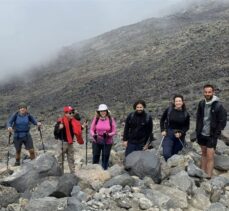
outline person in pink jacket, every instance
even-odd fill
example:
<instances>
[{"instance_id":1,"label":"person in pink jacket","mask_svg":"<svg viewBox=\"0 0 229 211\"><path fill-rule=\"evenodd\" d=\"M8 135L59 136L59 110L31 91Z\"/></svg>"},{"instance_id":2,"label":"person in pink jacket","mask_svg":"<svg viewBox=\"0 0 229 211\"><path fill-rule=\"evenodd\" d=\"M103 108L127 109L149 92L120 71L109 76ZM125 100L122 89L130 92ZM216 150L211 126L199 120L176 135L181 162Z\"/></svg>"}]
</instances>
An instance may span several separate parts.
<instances>
[{"instance_id":1,"label":"person in pink jacket","mask_svg":"<svg viewBox=\"0 0 229 211\"><path fill-rule=\"evenodd\" d=\"M116 125L115 121L110 115L107 105L103 104L100 104L97 110L96 115L93 119L90 129L90 134L93 138L92 146L93 160L93 164L98 164L100 160L100 155L102 151L102 166L105 171L108 167L109 163L110 152L112 147L113 141L113 137L116 133Z\"/></svg>"}]
</instances>

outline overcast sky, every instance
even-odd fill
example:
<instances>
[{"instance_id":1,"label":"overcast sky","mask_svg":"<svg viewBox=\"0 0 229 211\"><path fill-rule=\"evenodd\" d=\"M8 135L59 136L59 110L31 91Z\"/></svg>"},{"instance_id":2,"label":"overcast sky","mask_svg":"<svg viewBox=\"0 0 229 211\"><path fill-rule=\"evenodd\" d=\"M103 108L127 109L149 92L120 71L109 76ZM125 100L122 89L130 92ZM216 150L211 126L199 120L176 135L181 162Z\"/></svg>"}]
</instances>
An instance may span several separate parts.
<instances>
[{"instance_id":1,"label":"overcast sky","mask_svg":"<svg viewBox=\"0 0 229 211\"><path fill-rule=\"evenodd\" d=\"M32 65L41 63L51 58L61 47L66 46L81 40L89 38L119 27L140 21L147 18L167 15L172 10L188 0L0 0L0 80L7 75L27 69Z\"/></svg>"}]
</instances>

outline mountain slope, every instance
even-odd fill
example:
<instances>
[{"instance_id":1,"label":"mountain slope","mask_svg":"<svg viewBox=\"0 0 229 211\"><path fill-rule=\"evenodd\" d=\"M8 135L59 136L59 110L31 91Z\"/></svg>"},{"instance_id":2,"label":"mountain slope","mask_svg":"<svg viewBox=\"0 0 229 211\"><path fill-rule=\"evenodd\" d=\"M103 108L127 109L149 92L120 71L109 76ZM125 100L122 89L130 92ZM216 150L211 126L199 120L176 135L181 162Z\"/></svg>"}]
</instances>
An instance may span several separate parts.
<instances>
[{"instance_id":1,"label":"mountain slope","mask_svg":"<svg viewBox=\"0 0 229 211\"><path fill-rule=\"evenodd\" d=\"M229 4L215 4L196 7L184 12L160 19L152 18L139 23L117 29L94 38L65 48L60 53L58 58L45 66L37 68L36 72L28 76L27 80L17 79L0 87L0 94L2 101L0 105L1 110L4 114L15 109L15 105L20 101L25 101L29 103L33 112L43 118L54 115L67 103L78 107L80 111L93 111L99 103L107 103L118 116L125 116L127 111L131 109L131 105L136 99L141 98L146 100L155 116L160 114L162 107L168 106L168 101L173 93L179 93L184 94L190 111L194 113L197 101L202 97L202 87L205 82L213 83L222 92L218 93L225 102L225 106L229 109L229 89L228 85L229 79Z\"/></svg>"}]
</instances>

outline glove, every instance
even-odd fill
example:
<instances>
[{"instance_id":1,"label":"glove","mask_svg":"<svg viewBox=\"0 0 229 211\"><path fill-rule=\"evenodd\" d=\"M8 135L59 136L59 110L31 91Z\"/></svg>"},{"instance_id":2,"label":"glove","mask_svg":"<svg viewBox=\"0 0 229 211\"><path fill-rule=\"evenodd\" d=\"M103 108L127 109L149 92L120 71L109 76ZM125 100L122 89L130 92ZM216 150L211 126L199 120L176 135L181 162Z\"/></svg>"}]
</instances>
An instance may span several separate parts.
<instances>
[{"instance_id":1,"label":"glove","mask_svg":"<svg viewBox=\"0 0 229 211\"><path fill-rule=\"evenodd\" d=\"M94 134L93 137L95 141L97 141L98 135L96 134Z\"/></svg>"}]
</instances>

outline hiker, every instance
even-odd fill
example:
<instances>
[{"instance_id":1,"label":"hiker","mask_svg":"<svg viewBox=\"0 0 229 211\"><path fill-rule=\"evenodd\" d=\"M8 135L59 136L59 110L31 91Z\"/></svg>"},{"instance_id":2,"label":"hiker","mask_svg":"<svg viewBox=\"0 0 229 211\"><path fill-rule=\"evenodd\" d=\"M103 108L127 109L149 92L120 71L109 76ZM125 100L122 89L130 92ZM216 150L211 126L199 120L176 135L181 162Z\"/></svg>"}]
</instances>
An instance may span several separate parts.
<instances>
[{"instance_id":1,"label":"hiker","mask_svg":"<svg viewBox=\"0 0 229 211\"><path fill-rule=\"evenodd\" d=\"M77 120L74 117L74 108L70 106L65 106L63 110L64 114L63 117L62 117L57 120L57 124L55 126L54 134L56 139L58 139L61 141L58 143L58 147L59 151L57 159L58 159L58 163L63 167L64 163L64 159L63 159L65 154L67 155L67 159L69 167L71 173L75 173L74 154L74 147L73 143L74 139L74 135L76 136L76 140L80 145L84 144L83 137L82 139L82 134L81 123Z\"/></svg>"},{"instance_id":2,"label":"hiker","mask_svg":"<svg viewBox=\"0 0 229 211\"><path fill-rule=\"evenodd\" d=\"M103 104L100 104L96 112L96 116L93 119L90 129L90 134L93 138L92 147L93 160L93 164L98 164L100 160L100 155L102 151L102 166L104 170L107 170L109 163L110 152L112 147L113 141L113 136L116 135L116 124L115 120L111 116L110 112L108 109L107 105Z\"/></svg>"},{"instance_id":3,"label":"hiker","mask_svg":"<svg viewBox=\"0 0 229 211\"><path fill-rule=\"evenodd\" d=\"M198 105L197 113L196 118L196 132L198 144L200 145L202 153L201 160L201 169L207 173L209 178L211 178L213 173L214 161L214 156L218 137L220 136L221 132L225 127L227 122L227 113L223 106L219 101L219 98L215 94L214 90L214 86L210 84L206 84L203 88L203 94L205 99L201 100Z\"/></svg>"},{"instance_id":4,"label":"hiker","mask_svg":"<svg viewBox=\"0 0 229 211\"><path fill-rule=\"evenodd\" d=\"M145 111L146 105L145 101L141 100L139 100L134 103L133 108L135 111L130 113L127 117L125 123L123 138L123 146L126 148L125 153L125 157L129 154L134 151L145 150L147 149L147 143L149 139L152 136L153 124L151 115Z\"/></svg>"},{"instance_id":5,"label":"hiker","mask_svg":"<svg viewBox=\"0 0 229 211\"><path fill-rule=\"evenodd\" d=\"M161 134L163 136L162 141L163 141L162 145L163 149L163 156L166 161L172 156L180 151L183 147L185 143L185 137L186 133L189 129L190 121L190 116L186 109L183 96L181 95L175 95L173 98L172 103L164 112L160 120L160 124Z\"/></svg>"},{"instance_id":6,"label":"hiker","mask_svg":"<svg viewBox=\"0 0 229 211\"><path fill-rule=\"evenodd\" d=\"M32 137L29 131L30 129L30 123L31 123L38 126L38 130L40 126L41 128L41 123L36 121L34 117L28 112L27 105L24 103L20 103L18 107L20 109L10 117L8 121L7 126L9 133L13 133L14 132L13 142L16 150L16 157L15 166L20 166L20 161L22 144L24 144L26 150L28 150L30 155L30 159L32 160L35 158L35 154Z\"/></svg>"}]
</instances>

